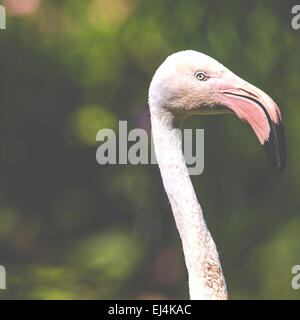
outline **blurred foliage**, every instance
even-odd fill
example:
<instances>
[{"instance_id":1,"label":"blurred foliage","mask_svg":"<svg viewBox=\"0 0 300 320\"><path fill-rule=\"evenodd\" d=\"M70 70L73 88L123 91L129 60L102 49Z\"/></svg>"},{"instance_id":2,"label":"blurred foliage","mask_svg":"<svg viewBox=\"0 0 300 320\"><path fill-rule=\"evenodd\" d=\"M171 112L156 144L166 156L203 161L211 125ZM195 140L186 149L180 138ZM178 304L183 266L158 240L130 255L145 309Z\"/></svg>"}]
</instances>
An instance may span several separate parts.
<instances>
[{"instance_id":1,"label":"blurred foliage","mask_svg":"<svg viewBox=\"0 0 300 320\"><path fill-rule=\"evenodd\" d=\"M0 159L0 263L7 269L7 290L0 290L0 298L7 299L187 298L187 281L180 244L170 208L156 166L99 166L95 160L97 131L103 127L116 128L118 120L128 120L131 127L150 128L146 118L148 85L154 72L167 55L179 50L195 49L216 58L242 77L268 92L280 106L285 122L288 151L287 170L280 176L275 176L253 133L247 126L231 116L197 117L186 120L186 127L205 128L205 170L202 175L192 178L209 226L216 241L227 280L230 299L299 299L300 292L291 288L291 266L300 263L300 222L299 218L300 156L299 62L300 32L291 28L291 3L287 1L208 1L77 0L3 0L7 10L7 30L0 30Z\"/></svg>"}]
</instances>

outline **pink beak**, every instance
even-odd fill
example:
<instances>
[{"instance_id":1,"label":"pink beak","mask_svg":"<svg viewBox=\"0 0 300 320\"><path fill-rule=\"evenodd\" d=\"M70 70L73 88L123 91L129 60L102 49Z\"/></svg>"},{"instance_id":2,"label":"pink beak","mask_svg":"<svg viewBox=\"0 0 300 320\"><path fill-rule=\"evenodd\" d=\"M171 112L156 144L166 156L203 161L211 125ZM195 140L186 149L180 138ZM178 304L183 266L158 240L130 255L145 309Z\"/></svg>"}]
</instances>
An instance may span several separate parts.
<instances>
[{"instance_id":1,"label":"pink beak","mask_svg":"<svg viewBox=\"0 0 300 320\"><path fill-rule=\"evenodd\" d=\"M252 128L259 140L266 150L272 165L276 172L280 173L283 169L285 165L286 155L284 129L282 123L282 119L280 111L276 104L266 93L238 77L234 74L230 72L229 74L223 74L222 77L213 79L213 87L219 99L219 103L232 111L242 120L246 121Z\"/></svg>"}]
</instances>

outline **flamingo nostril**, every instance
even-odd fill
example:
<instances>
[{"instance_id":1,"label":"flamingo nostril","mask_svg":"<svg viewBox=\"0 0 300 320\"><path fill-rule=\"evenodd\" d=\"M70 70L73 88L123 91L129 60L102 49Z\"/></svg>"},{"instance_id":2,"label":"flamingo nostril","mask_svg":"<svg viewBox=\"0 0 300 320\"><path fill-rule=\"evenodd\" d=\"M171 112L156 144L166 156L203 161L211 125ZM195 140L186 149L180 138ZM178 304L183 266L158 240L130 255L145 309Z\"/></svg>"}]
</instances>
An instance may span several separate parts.
<instances>
[{"instance_id":1,"label":"flamingo nostril","mask_svg":"<svg viewBox=\"0 0 300 320\"><path fill-rule=\"evenodd\" d=\"M242 88L239 88L239 89L252 96L258 98L258 96L253 93Z\"/></svg>"}]
</instances>

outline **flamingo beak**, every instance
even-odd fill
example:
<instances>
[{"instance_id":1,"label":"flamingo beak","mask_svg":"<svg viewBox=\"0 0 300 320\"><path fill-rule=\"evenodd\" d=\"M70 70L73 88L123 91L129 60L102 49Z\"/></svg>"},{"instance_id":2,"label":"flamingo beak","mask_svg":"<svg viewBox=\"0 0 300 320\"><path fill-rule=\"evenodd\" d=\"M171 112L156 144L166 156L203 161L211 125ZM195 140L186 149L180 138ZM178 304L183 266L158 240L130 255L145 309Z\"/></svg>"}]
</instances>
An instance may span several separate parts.
<instances>
[{"instance_id":1,"label":"flamingo beak","mask_svg":"<svg viewBox=\"0 0 300 320\"><path fill-rule=\"evenodd\" d=\"M260 142L264 147L270 160L272 166L277 173L281 173L285 165L286 158L285 141L284 129L282 123L282 119L280 111L276 104L266 93L240 78L234 75L225 81L217 81L216 86L217 84L216 92L220 102L220 104L228 108L242 120L248 123L255 133Z\"/></svg>"}]
</instances>

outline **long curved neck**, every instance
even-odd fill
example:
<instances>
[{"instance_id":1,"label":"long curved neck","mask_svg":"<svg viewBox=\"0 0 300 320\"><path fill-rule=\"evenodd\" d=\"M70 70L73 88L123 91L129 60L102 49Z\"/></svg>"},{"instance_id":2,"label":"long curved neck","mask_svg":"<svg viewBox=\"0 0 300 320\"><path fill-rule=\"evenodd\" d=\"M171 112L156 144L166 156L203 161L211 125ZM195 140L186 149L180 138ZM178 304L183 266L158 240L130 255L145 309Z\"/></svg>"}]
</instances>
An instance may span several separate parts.
<instances>
[{"instance_id":1,"label":"long curved neck","mask_svg":"<svg viewBox=\"0 0 300 320\"><path fill-rule=\"evenodd\" d=\"M181 237L187 270L189 278L189 290L191 299L227 299L227 292L226 285L215 244L208 229L199 203L192 184L184 158L182 151L182 146L180 134L175 127L175 117L171 112L166 109L150 105L152 129L152 133L157 161L160 169L164 187L170 202L173 212L177 228Z\"/></svg>"}]
</instances>

